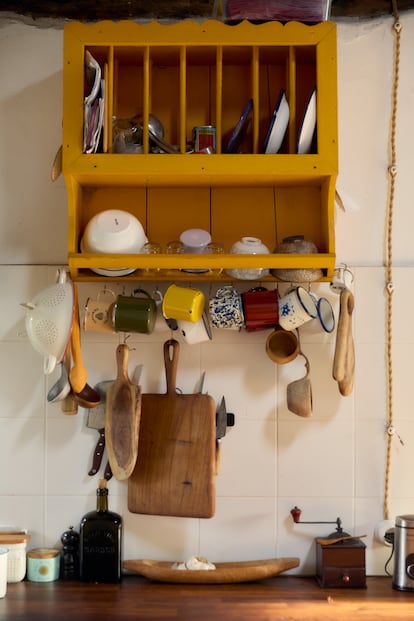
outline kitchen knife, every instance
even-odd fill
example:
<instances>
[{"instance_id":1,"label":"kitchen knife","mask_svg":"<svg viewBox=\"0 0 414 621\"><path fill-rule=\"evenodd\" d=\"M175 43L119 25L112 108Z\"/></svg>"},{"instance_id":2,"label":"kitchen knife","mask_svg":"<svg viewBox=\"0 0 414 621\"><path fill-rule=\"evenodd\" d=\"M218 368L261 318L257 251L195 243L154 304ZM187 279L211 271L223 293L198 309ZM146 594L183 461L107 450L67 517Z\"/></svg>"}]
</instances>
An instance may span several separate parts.
<instances>
[{"instance_id":1,"label":"kitchen knife","mask_svg":"<svg viewBox=\"0 0 414 621\"><path fill-rule=\"evenodd\" d=\"M95 475L98 471L101 465L105 446L105 409L106 393L109 386L112 385L114 380L109 380L98 383L95 387L95 389L101 397L101 400L98 406L88 410L87 427L98 430L99 436L93 455L92 466L88 473L91 476ZM112 475L109 464L107 464L105 471L105 477L108 481Z\"/></svg>"},{"instance_id":2,"label":"kitchen knife","mask_svg":"<svg viewBox=\"0 0 414 621\"><path fill-rule=\"evenodd\" d=\"M234 426L234 421L235 421L233 413L228 413L226 409L226 405L224 395L216 411L216 475L219 473L221 460L221 439L225 436L226 432L227 426Z\"/></svg>"}]
</instances>

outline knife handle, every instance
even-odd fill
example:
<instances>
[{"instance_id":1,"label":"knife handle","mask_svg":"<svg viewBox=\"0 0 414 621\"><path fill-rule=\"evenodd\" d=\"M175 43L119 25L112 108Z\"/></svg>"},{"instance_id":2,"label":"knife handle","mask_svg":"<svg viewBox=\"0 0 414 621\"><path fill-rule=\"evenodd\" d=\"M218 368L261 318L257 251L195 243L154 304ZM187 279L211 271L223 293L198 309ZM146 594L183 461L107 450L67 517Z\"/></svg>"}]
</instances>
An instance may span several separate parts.
<instances>
[{"instance_id":1,"label":"knife handle","mask_svg":"<svg viewBox=\"0 0 414 621\"><path fill-rule=\"evenodd\" d=\"M105 446L105 429L99 429L99 438L94 451L92 464L92 468L90 469L88 474L91 476L95 475L98 471L101 465L104 450Z\"/></svg>"},{"instance_id":2,"label":"knife handle","mask_svg":"<svg viewBox=\"0 0 414 621\"><path fill-rule=\"evenodd\" d=\"M106 467L104 473L104 477L108 482L112 477L113 475L111 467L109 461L107 461Z\"/></svg>"}]
</instances>

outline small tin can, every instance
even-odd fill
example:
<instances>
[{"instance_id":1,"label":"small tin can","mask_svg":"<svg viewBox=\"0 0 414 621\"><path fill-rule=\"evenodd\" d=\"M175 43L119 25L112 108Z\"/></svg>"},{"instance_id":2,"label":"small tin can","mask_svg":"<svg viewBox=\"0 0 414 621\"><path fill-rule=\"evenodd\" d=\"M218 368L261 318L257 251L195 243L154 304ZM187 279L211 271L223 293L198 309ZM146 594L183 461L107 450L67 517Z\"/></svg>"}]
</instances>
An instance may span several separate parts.
<instances>
[{"instance_id":1,"label":"small tin can","mask_svg":"<svg viewBox=\"0 0 414 621\"><path fill-rule=\"evenodd\" d=\"M60 562L60 553L58 549L52 548L37 548L29 551L27 555L27 579L34 582L45 582L54 581L59 578Z\"/></svg>"},{"instance_id":2,"label":"small tin can","mask_svg":"<svg viewBox=\"0 0 414 621\"><path fill-rule=\"evenodd\" d=\"M211 153L216 151L216 127L209 125L207 126L198 126L193 129L194 143L194 152L201 152L207 150Z\"/></svg>"}]
</instances>

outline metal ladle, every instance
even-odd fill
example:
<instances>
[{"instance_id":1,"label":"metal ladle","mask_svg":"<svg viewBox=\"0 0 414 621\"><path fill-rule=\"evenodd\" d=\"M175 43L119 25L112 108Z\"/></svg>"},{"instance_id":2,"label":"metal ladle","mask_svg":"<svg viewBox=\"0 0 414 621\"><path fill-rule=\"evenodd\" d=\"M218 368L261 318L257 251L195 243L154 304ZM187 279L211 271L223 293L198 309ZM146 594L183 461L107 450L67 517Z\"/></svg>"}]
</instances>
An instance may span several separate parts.
<instances>
[{"instance_id":1,"label":"metal ladle","mask_svg":"<svg viewBox=\"0 0 414 621\"><path fill-rule=\"evenodd\" d=\"M162 122L154 114L149 114L148 127L148 131L150 140L155 143L158 148L167 153L178 153L178 148L168 143L164 139L164 128ZM142 116L135 116L130 122L137 126L143 132L143 120Z\"/></svg>"},{"instance_id":2,"label":"metal ladle","mask_svg":"<svg viewBox=\"0 0 414 621\"><path fill-rule=\"evenodd\" d=\"M47 401L53 403L65 399L69 393L71 389L67 370L66 366L63 362L60 364L61 370L61 374L59 378L51 388L48 393L47 397Z\"/></svg>"}]
</instances>

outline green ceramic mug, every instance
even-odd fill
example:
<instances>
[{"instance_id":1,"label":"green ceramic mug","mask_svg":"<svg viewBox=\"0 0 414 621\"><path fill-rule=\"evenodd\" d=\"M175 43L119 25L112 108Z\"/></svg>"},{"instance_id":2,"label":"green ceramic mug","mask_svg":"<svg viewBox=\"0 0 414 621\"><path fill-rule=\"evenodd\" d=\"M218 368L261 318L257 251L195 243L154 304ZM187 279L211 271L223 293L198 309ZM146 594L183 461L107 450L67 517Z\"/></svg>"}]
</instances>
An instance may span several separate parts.
<instances>
[{"instance_id":1,"label":"green ceramic mug","mask_svg":"<svg viewBox=\"0 0 414 621\"><path fill-rule=\"evenodd\" d=\"M113 325L116 332L133 332L151 334L154 328L156 317L156 302L144 289L135 289L131 296L117 296L113 311Z\"/></svg>"}]
</instances>

